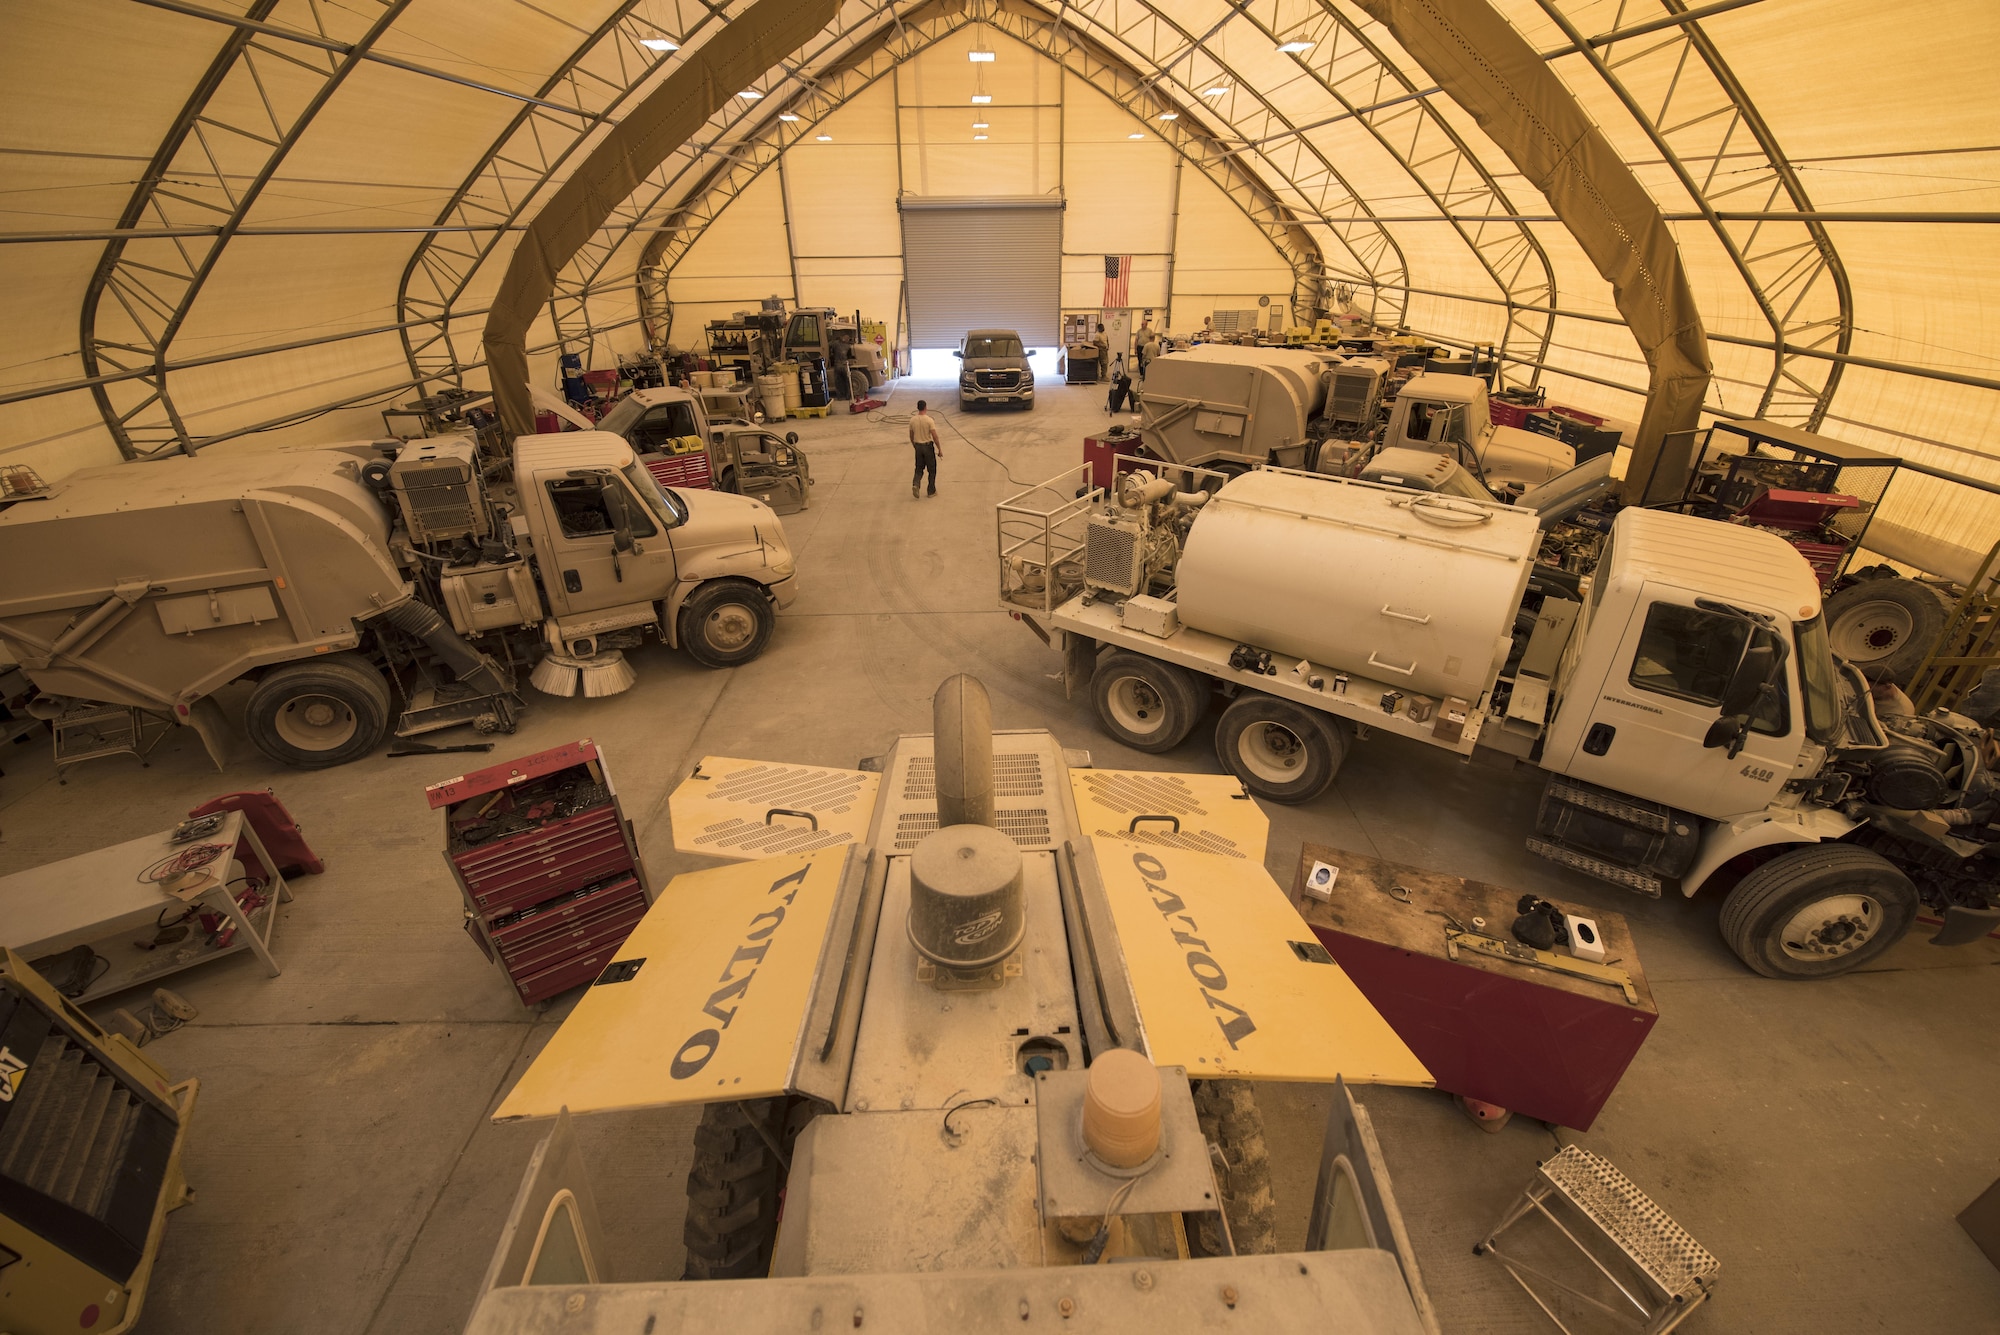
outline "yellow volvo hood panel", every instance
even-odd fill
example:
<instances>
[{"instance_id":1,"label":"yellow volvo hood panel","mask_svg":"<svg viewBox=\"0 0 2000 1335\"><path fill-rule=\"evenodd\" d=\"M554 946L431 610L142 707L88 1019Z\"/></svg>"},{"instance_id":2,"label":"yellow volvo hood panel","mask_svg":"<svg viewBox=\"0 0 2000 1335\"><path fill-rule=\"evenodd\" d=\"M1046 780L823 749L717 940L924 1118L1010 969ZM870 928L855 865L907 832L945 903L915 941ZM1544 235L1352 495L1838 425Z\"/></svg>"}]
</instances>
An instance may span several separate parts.
<instances>
[{"instance_id":1,"label":"yellow volvo hood panel","mask_svg":"<svg viewBox=\"0 0 2000 1335\"><path fill-rule=\"evenodd\" d=\"M1102 839L1117 839L1156 847L1204 852L1260 864L1264 860L1270 820L1234 776L1073 768L1070 775L1082 833Z\"/></svg>"},{"instance_id":2,"label":"yellow volvo hood panel","mask_svg":"<svg viewBox=\"0 0 2000 1335\"><path fill-rule=\"evenodd\" d=\"M1432 1085L1433 1077L1332 959L1260 863L1094 838L1091 844L1116 924L1151 1057L1159 1065L1184 1065L1191 1075L1330 1082Z\"/></svg>"},{"instance_id":3,"label":"yellow volvo hood panel","mask_svg":"<svg viewBox=\"0 0 2000 1335\"><path fill-rule=\"evenodd\" d=\"M495 1121L555 1115L563 1106L580 1113L763 1097L785 1092L810 1001L823 941L852 849L839 848L683 874L674 878L495 1113Z\"/></svg>"},{"instance_id":4,"label":"yellow volvo hood panel","mask_svg":"<svg viewBox=\"0 0 2000 1335\"><path fill-rule=\"evenodd\" d=\"M690 778L674 789L669 802L675 845L680 851L734 859L751 859L861 843L865 838L880 775L861 771L714 756L703 757Z\"/></svg>"}]
</instances>

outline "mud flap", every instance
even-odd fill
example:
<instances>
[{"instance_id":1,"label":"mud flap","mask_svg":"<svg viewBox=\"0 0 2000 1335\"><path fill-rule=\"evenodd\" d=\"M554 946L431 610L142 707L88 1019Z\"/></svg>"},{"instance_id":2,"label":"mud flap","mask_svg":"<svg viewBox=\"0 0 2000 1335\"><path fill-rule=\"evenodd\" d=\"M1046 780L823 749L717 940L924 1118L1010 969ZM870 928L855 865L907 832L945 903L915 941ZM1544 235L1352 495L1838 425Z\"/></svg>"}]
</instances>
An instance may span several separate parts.
<instances>
[{"instance_id":1,"label":"mud flap","mask_svg":"<svg viewBox=\"0 0 2000 1335\"><path fill-rule=\"evenodd\" d=\"M198 733L208 754L218 771L225 769L234 749L235 729L219 705L211 697L204 697L195 701L190 708L187 721Z\"/></svg>"},{"instance_id":2,"label":"mud flap","mask_svg":"<svg viewBox=\"0 0 2000 1335\"><path fill-rule=\"evenodd\" d=\"M683 874L673 879L494 1113L494 1120L673 1106L805 1092L837 1101L847 1070L826 1064L805 1072L799 1054L834 1054L838 1044L824 1040L857 1012L858 1000L842 983L857 964L864 979L868 960L855 958L853 924L869 859L850 845ZM849 1006L814 1004L847 995Z\"/></svg>"},{"instance_id":3,"label":"mud flap","mask_svg":"<svg viewBox=\"0 0 2000 1335\"><path fill-rule=\"evenodd\" d=\"M1372 1248L1390 1252L1396 1257L1413 1305L1426 1333L1438 1335L1440 1329L1405 1225L1394 1196L1385 1159L1367 1113L1338 1079L1328 1118L1304 1250L1315 1251Z\"/></svg>"},{"instance_id":4,"label":"mud flap","mask_svg":"<svg viewBox=\"0 0 2000 1335\"><path fill-rule=\"evenodd\" d=\"M566 1107L558 1113L553 1129L533 1153L479 1291L480 1296L496 1288L530 1285L575 1285L608 1283L612 1277L606 1270L602 1231L585 1167Z\"/></svg>"},{"instance_id":5,"label":"mud flap","mask_svg":"<svg viewBox=\"0 0 2000 1335\"><path fill-rule=\"evenodd\" d=\"M1092 638L1071 632L1063 632L1063 649L1064 659L1063 676L1066 698L1073 698L1076 692L1087 687L1091 681L1098 652L1098 643Z\"/></svg>"},{"instance_id":6,"label":"mud flap","mask_svg":"<svg viewBox=\"0 0 2000 1335\"><path fill-rule=\"evenodd\" d=\"M2000 908L1977 909L1953 905L1944 911L1943 924L1928 943L1938 946L1956 946L1965 945L1981 939L2000 928Z\"/></svg>"},{"instance_id":7,"label":"mud flap","mask_svg":"<svg viewBox=\"0 0 2000 1335\"><path fill-rule=\"evenodd\" d=\"M1435 1079L1322 946L1261 862L1121 841L1086 839L1078 851L1089 850L1108 902L1148 1054L1157 1065L1184 1065L1193 1078L1235 1078L1431 1086ZM1114 939L1092 926L1098 940Z\"/></svg>"}]
</instances>

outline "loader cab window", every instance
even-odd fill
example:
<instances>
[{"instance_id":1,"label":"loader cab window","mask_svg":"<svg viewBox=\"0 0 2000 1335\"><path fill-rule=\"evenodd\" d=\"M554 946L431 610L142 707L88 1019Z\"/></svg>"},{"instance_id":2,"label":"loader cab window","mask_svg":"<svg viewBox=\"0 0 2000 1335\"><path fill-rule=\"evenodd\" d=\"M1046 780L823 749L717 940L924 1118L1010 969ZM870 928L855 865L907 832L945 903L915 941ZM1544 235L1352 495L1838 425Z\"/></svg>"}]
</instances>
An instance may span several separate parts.
<instances>
[{"instance_id":1,"label":"loader cab window","mask_svg":"<svg viewBox=\"0 0 2000 1335\"><path fill-rule=\"evenodd\" d=\"M551 479L545 484L563 536L572 539L613 535L615 524L602 492L606 478L599 476ZM654 537L658 530L647 507L641 505L627 491L628 520L634 538Z\"/></svg>"},{"instance_id":2,"label":"loader cab window","mask_svg":"<svg viewBox=\"0 0 2000 1335\"><path fill-rule=\"evenodd\" d=\"M1405 433L1407 439L1415 441L1428 441L1431 424L1436 405L1421 401L1412 401Z\"/></svg>"},{"instance_id":3,"label":"loader cab window","mask_svg":"<svg viewBox=\"0 0 2000 1335\"><path fill-rule=\"evenodd\" d=\"M818 347L820 340L820 322L818 316L800 314L792 318L786 340L788 347Z\"/></svg>"},{"instance_id":4,"label":"loader cab window","mask_svg":"<svg viewBox=\"0 0 2000 1335\"><path fill-rule=\"evenodd\" d=\"M1627 679L1633 687L1706 706L1719 706L1736 665L1742 657L1753 628L1741 618L1667 602L1656 602L1649 608L1639 644ZM1786 688L1781 680L1775 698L1763 702L1751 720L1751 730L1771 736L1786 736L1790 730ZM1770 630L1756 629L1757 640L1783 652L1776 636Z\"/></svg>"}]
</instances>

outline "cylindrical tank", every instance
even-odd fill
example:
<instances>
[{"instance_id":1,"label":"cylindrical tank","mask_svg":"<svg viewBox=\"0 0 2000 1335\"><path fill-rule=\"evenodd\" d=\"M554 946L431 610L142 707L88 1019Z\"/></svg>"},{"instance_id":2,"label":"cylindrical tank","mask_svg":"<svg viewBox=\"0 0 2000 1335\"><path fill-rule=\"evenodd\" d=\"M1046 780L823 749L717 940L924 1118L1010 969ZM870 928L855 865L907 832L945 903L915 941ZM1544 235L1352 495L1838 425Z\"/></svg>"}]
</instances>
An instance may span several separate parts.
<instances>
[{"instance_id":1,"label":"cylindrical tank","mask_svg":"<svg viewBox=\"0 0 2000 1335\"><path fill-rule=\"evenodd\" d=\"M933 832L919 841L910 861L911 898L906 931L918 952L942 967L960 973L975 972L1001 961L1019 945L1025 929L1022 855L1013 841L989 825L954 825Z\"/></svg>"},{"instance_id":2,"label":"cylindrical tank","mask_svg":"<svg viewBox=\"0 0 2000 1335\"><path fill-rule=\"evenodd\" d=\"M1538 540L1535 515L1504 506L1344 479L1256 470L1226 484L1194 521L1176 570L1180 621L1196 629L1418 693L1476 701L1504 660Z\"/></svg>"}]
</instances>

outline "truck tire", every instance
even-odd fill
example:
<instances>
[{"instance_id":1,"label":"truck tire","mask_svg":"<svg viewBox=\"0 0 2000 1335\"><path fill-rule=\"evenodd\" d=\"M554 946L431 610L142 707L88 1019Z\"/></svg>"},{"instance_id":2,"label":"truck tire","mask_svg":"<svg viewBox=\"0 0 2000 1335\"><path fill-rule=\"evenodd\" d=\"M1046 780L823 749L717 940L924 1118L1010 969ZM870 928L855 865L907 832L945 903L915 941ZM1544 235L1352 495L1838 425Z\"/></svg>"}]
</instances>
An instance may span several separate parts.
<instances>
[{"instance_id":1,"label":"truck tire","mask_svg":"<svg viewBox=\"0 0 2000 1335\"><path fill-rule=\"evenodd\" d=\"M1881 676L1905 688L1944 630L1950 606L1945 595L1928 584L1897 577L1861 580L1830 595L1823 604L1831 650L1872 677Z\"/></svg>"},{"instance_id":2,"label":"truck tire","mask_svg":"<svg viewBox=\"0 0 2000 1335\"><path fill-rule=\"evenodd\" d=\"M716 486L718 490L730 493L737 493L736 480L736 473L734 468L724 468L716 479Z\"/></svg>"},{"instance_id":3,"label":"truck tire","mask_svg":"<svg viewBox=\"0 0 2000 1335\"><path fill-rule=\"evenodd\" d=\"M760 655L771 637L776 619L769 598L760 587L744 580L714 580L699 587L682 606L679 618L680 643L698 663L711 668L727 668L750 662Z\"/></svg>"},{"instance_id":4,"label":"truck tire","mask_svg":"<svg viewBox=\"0 0 2000 1335\"><path fill-rule=\"evenodd\" d=\"M252 691L246 707L245 725L251 741L265 756L296 769L321 769L343 764L372 752L387 735L392 716L392 699L388 683L370 663L356 655L343 654L287 665L268 672Z\"/></svg>"},{"instance_id":5,"label":"truck tire","mask_svg":"<svg viewBox=\"0 0 2000 1335\"><path fill-rule=\"evenodd\" d=\"M812 1106L804 1100L781 1097L706 1105L694 1136L695 1149L687 1181L687 1209L684 1227L685 1258L683 1280L764 1278L768 1273L779 1222L787 1168L777 1149L788 1155L799 1131L812 1116Z\"/></svg>"},{"instance_id":6,"label":"truck tire","mask_svg":"<svg viewBox=\"0 0 2000 1335\"><path fill-rule=\"evenodd\" d=\"M1796 980L1824 978L1846 972L1884 953L1910 929L1919 906L1919 894L1910 879L1878 853L1848 844L1827 843L1790 850L1756 867L1739 882L1724 902L1719 926L1726 943L1750 968L1767 977Z\"/></svg>"},{"instance_id":7,"label":"truck tire","mask_svg":"<svg viewBox=\"0 0 2000 1335\"><path fill-rule=\"evenodd\" d=\"M1320 794L1331 784L1346 756L1346 736L1337 722L1312 710L1260 692L1244 692L1224 711L1216 726L1215 743L1219 761L1254 794L1282 804L1303 803Z\"/></svg>"},{"instance_id":8,"label":"truck tire","mask_svg":"<svg viewBox=\"0 0 2000 1335\"><path fill-rule=\"evenodd\" d=\"M1264 1124L1251 1084L1238 1080L1207 1080L1194 1083L1193 1098L1204 1140L1211 1146L1211 1161L1222 1196L1229 1236L1225 1240L1217 1213L1191 1215L1190 1244L1201 1255L1229 1255L1231 1242L1237 1255L1273 1254L1278 1251L1272 1175Z\"/></svg>"},{"instance_id":9,"label":"truck tire","mask_svg":"<svg viewBox=\"0 0 2000 1335\"><path fill-rule=\"evenodd\" d=\"M1091 682L1092 698L1102 727L1113 737L1136 750L1149 753L1167 752L1183 742L1199 719L1205 699L1192 674L1176 666L1128 652L1113 652L1095 665Z\"/></svg>"}]
</instances>

